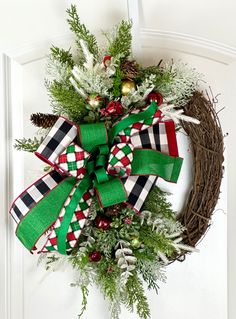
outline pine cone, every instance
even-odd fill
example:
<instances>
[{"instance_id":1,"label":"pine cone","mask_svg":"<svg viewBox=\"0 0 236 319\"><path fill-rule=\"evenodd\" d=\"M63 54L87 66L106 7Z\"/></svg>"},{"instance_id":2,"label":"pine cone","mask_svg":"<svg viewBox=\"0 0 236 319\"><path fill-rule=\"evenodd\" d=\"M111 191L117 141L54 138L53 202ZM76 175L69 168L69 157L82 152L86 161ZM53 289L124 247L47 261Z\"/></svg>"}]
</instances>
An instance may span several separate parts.
<instances>
[{"instance_id":1,"label":"pine cone","mask_svg":"<svg viewBox=\"0 0 236 319\"><path fill-rule=\"evenodd\" d=\"M55 123L59 117L59 116L51 114L39 113L34 113L33 115L32 113L30 119L32 123L33 124L38 127L44 128L44 129L52 127Z\"/></svg>"},{"instance_id":2,"label":"pine cone","mask_svg":"<svg viewBox=\"0 0 236 319\"><path fill-rule=\"evenodd\" d=\"M118 204L116 205L111 206L106 209L105 214L108 216L117 216L120 212L122 208L122 206Z\"/></svg>"},{"instance_id":3,"label":"pine cone","mask_svg":"<svg viewBox=\"0 0 236 319\"><path fill-rule=\"evenodd\" d=\"M133 60L132 61L128 60L124 60L121 64L121 69L123 73L125 79L132 80L137 76L139 72L139 68L137 62Z\"/></svg>"}]
</instances>

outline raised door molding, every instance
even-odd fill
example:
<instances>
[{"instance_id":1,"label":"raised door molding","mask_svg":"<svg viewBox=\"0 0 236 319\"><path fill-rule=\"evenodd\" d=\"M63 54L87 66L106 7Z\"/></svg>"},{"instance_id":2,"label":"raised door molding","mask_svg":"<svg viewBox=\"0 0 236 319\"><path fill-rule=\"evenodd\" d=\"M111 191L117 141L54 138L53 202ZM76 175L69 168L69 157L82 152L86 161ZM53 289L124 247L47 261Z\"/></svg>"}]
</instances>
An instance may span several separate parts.
<instances>
[{"instance_id":1,"label":"raised door molding","mask_svg":"<svg viewBox=\"0 0 236 319\"><path fill-rule=\"evenodd\" d=\"M133 35L135 39L133 47L134 56L139 57L141 48L157 48L181 52L205 58L223 64L228 65L236 61L236 48L226 45L222 43L191 35L191 34L180 33L148 28L144 25L142 15L142 5L139 0L127 0L128 16L133 20Z\"/></svg>"},{"instance_id":2,"label":"raised door molding","mask_svg":"<svg viewBox=\"0 0 236 319\"><path fill-rule=\"evenodd\" d=\"M23 131L23 124L21 120L23 108L21 104L21 66L15 61L5 54L1 54L0 59L1 84L0 91L1 100L0 117L0 141L1 163L0 168L1 172L0 187L0 205L1 209L0 220L0 248L1 252L0 275L0 296L0 310L1 318L8 319L16 318L23 319L23 267L22 248L18 245L17 240L14 235L14 226L12 219L8 213L9 205L13 198L19 191L23 184L23 168L21 160L21 155L14 150L13 146L15 137Z\"/></svg>"}]
</instances>

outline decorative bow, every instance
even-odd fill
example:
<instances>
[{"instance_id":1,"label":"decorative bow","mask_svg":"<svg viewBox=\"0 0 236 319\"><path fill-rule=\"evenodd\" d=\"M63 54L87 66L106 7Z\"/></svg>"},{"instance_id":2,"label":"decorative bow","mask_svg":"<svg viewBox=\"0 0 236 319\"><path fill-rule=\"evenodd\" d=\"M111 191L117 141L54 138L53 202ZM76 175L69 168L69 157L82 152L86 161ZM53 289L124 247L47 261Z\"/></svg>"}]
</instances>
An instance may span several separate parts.
<instances>
[{"instance_id":1,"label":"decorative bow","mask_svg":"<svg viewBox=\"0 0 236 319\"><path fill-rule=\"evenodd\" d=\"M16 232L18 237L28 249L32 250L37 240L48 229L52 229L42 250L47 251L57 250L63 254L68 254L76 244L89 214L92 197L95 193L102 208L124 202L130 204L129 197L133 186L130 182L133 177L150 175L159 176L168 181L177 182L183 160L177 156L170 156L156 150L140 148L137 139L141 133L161 121L162 114L158 109L156 103L152 102L144 111L137 111L125 117L119 122L114 125L108 133L103 123L76 125L61 117L57 121L35 154L44 161L53 166L54 170L29 187L13 204L10 212L13 216L18 214L19 224ZM22 211L22 201L27 208ZM19 210L24 218L19 217Z\"/></svg>"}]
</instances>

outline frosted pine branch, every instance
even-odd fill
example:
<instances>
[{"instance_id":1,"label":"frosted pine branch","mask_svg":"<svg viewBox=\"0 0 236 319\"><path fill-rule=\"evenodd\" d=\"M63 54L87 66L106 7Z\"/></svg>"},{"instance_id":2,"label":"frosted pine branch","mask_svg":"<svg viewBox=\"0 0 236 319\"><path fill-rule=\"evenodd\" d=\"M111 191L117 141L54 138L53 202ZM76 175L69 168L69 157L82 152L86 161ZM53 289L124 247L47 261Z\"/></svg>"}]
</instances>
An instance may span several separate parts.
<instances>
[{"instance_id":1,"label":"frosted pine branch","mask_svg":"<svg viewBox=\"0 0 236 319\"><path fill-rule=\"evenodd\" d=\"M93 69L94 61L94 57L92 53L90 53L86 44L85 41L84 42L81 38L80 43L84 56L85 59L85 63L83 64L86 69L91 70Z\"/></svg>"},{"instance_id":2,"label":"frosted pine branch","mask_svg":"<svg viewBox=\"0 0 236 319\"><path fill-rule=\"evenodd\" d=\"M179 123L181 121L185 121L190 122L196 124L200 124L200 122L199 120L189 116L187 116L183 114L184 110L183 109L177 110L174 109L179 106L172 104L168 104L164 103L160 108L161 111L165 117L164 118L165 121L165 118L173 120L175 123Z\"/></svg>"}]
</instances>

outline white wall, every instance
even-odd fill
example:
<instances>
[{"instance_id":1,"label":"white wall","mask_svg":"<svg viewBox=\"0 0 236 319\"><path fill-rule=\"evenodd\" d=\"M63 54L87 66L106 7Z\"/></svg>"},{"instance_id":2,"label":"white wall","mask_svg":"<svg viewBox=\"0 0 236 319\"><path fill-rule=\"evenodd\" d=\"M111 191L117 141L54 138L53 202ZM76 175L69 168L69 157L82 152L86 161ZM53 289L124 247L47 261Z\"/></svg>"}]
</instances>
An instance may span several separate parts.
<instances>
[{"instance_id":1,"label":"white wall","mask_svg":"<svg viewBox=\"0 0 236 319\"><path fill-rule=\"evenodd\" d=\"M98 0L100 1L86 0L75 1L59 0L20 0L0 0L0 45L4 50L18 47L27 46L31 43L38 42L45 43L58 36L60 37L70 31L66 22L66 10L70 5L71 3L78 4L81 20L85 22L92 31L106 28L117 22L123 17L127 17L127 6L125 0L114 1Z\"/></svg>"}]
</instances>

